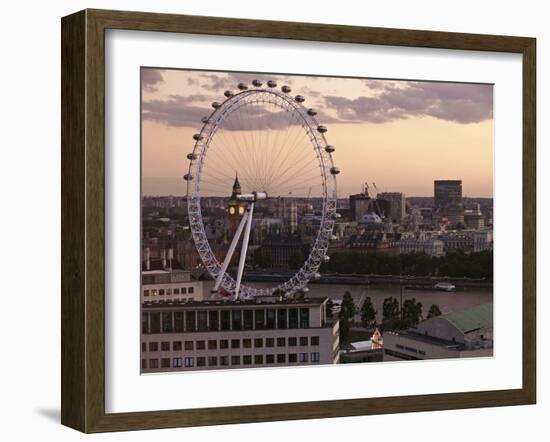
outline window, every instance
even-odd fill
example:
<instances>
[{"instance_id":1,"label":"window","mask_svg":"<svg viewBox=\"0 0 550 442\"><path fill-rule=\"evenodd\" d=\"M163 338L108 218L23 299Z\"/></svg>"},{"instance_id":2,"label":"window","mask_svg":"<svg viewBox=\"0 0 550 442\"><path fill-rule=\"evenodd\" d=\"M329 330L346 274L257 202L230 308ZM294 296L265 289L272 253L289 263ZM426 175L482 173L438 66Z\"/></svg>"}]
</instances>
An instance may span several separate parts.
<instances>
[{"instance_id":1,"label":"window","mask_svg":"<svg viewBox=\"0 0 550 442\"><path fill-rule=\"evenodd\" d=\"M309 328L309 308L301 308L300 311L300 328Z\"/></svg>"},{"instance_id":2,"label":"window","mask_svg":"<svg viewBox=\"0 0 550 442\"><path fill-rule=\"evenodd\" d=\"M287 309L278 309L277 312L277 328L282 329L286 329L287 327Z\"/></svg>"},{"instance_id":3,"label":"window","mask_svg":"<svg viewBox=\"0 0 550 442\"><path fill-rule=\"evenodd\" d=\"M208 357L208 366L210 367L219 365L218 364L218 358L215 356L212 356Z\"/></svg>"},{"instance_id":4,"label":"window","mask_svg":"<svg viewBox=\"0 0 550 442\"><path fill-rule=\"evenodd\" d=\"M162 358L161 361L161 368L170 368L170 358Z\"/></svg>"},{"instance_id":5,"label":"window","mask_svg":"<svg viewBox=\"0 0 550 442\"><path fill-rule=\"evenodd\" d=\"M188 332L192 332L196 331L196 321L195 312L193 311L189 311L185 313L185 331Z\"/></svg>"},{"instance_id":6,"label":"window","mask_svg":"<svg viewBox=\"0 0 550 442\"><path fill-rule=\"evenodd\" d=\"M252 363L252 356L250 355L246 355L244 356L243 357L243 365L251 365Z\"/></svg>"},{"instance_id":7,"label":"window","mask_svg":"<svg viewBox=\"0 0 550 442\"><path fill-rule=\"evenodd\" d=\"M153 333L160 333L160 313L158 312L153 312L151 313L150 314L150 332Z\"/></svg>"},{"instance_id":8,"label":"window","mask_svg":"<svg viewBox=\"0 0 550 442\"><path fill-rule=\"evenodd\" d=\"M174 288L174 293L175 295L179 294L180 291L179 288Z\"/></svg>"},{"instance_id":9,"label":"window","mask_svg":"<svg viewBox=\"0 0 550 442\"><path fill-rule=\"evenodd\" d=\"M181 368L182 366L182 358L178 357L177 358L173 358L173 368Z\"/></svg>"},{"instance_id":10,"label":"window","mask_svg":"<svg viewBox=\"0 0 550 442\"><path fill-rule=\"evenodd\" d=\"M197 357L197 367L202 367L206 366L206 361L205 357Z\"/></svg>"},{"instance_id":11,"label":"window","mask_svg":"<svg viewBox=\"0 0 550 442\"><path fill-rule=\"evenodd\" d=\"M286 344L286 339L283 337L278 337L277 340L277 347L284 347Z\"/></svg>"},{"instance_id":12,"label":"window","mask_svg":"<svg viewBox=\"0 0 550 442\"><path fill-rule=\"evenodd\" d=\"M253 310L244 310L243 315L243 329L248 330L254 329L253 328Z\"/></svg>"},{"instance_id":13,"label":"window","mask_svg":"<svg viewBox=\"0 0 550 442\"><path fill-rule=\"evenodd\" d=\"M240 365L240 356L236 355L238 356L231 356L231 364L234 365Z\"/></svg>"},{"instance_id":14,"label":"window","mask_svg":"<svg viewBox=\"0 0 550 442\"><path fill-rule=\"evenodd\" d=\"M221 312L221 330L228 331L226 330L230 330L230 312L226 310Z\"/></svg>"},{"instance_id":15,"label":"window","mask_svg":"<svg viewBox=\"0 0 550 442\"><path fill-rule=\"evenodd\" d=\"M241 330L242 326L241 321L241 311L239 310L233 310L232 313L232 329L235 330Z\"/></svg>"},{"instance_id":16,"label":"window","mask_svg":"<svg viewBox=\"0 0 550 442\"><path fill-rule=\"evenodd\" d=\"M248 338L244 338L246 339L243 339L243 348L251 348L252 346L252 340Z\"/></svg>"},{"instance_id":17,"label":"window","mask_svg":"<svg viewBox=\"0 0 550 442\"><path fill-rule=\"evenodd\" d=\"M175 341L172 343L172 347L173 351L181 351L182 349L182 342L180 341Z\"/></svg>"},{"instance_id":18,"label":"window","mask_svg":"<svg viewBox=\"0 0 550 442\"><path fill-rule=\"evenodd\" d=\"M269 354L267 355L266 356L266 364L273 364L274 362L274 356L273 354Z\"/></svg>"},{"instance_id":19,"label":"window","mask_svg":"<svg viewBox=\"0 0 550 442\"><path fill-rule=\"evenodd\" d=\"M207 311L198 311L198 330L201 331L206 331L207 329Z\"/></svg>"},{"instance_id":20,"label":"window","mask_svg":"<svg viewBox=\"0 0 550 442\"><path fill-rule=\"evenodd\" d=\"M142 333L146 334L149 332L148 319L148 313L144 312L142 314Z\"/></svg>"},{"instance_id":21,"label":"window","mask_svg":"<svg viewBox=\"0 0 550 442\"><path fill-rule=\"evenodd\" d=\"M219 360L220 364L220 366L228 366L229 364L229 357L227 356L220 356Z\"/></svg>"},{"instance_id":22,"label":"window","mask_svg":"<svg viewBox=\"0 0 550 442\"><path fill-rule=\"evenodd\" d=\"M297 361L297 355L296 353L292 353L288 355L288 362L291 363L296 363Z\"/></svg>"},{"instance_id":23,"label":"window","mask_svg":"<svg viewBox=\"0 0 550 442\"><path fill-rule=\"evenodd\" d=\"M217 341L215 340L208 340L208 348L209 350L213 350L217 349Z\"/></svg>"},{"instance_id":24,"label":"window","mask_svg":"<svg viewBox=\"0 0 550 442\"><path fill-rule=\"evenodd\" d=\"M172 316L172 312L163 312L162 315L162 328L164 333L168 333L173 331Z\"/></svg>"},{"instance_id":25,"label":"window","mask_svg":"<svg viewBox=\"0 0 550 442\"><path fill-rule=\"evenodd\" d=\"M209 330L212 331L217 331L219 328L219 316L218 311L210 311L209 314Z\"/></svg>"},{"instance_id":26,"label":"window","mask_svg":"<svg viewBox=\"0 0 550 442\"><path fill-rule=\"evenodd\" d=\"M188 294L192 294L194 293L194 289L193 287L189 287L188 290Z\"/></svg>"},{"instance_id":27,"label":"window","mask_svg":"<svg viewBox=\"0 0 550 442\"><path fill-rule=\"evenodd\" d=\"M319 362L320 358L320 353L318 352L312 352L311 355L311 362Z\"/></svg>"},{"instance_id":28,"label":"window","mask_svg":"<svg viewBox=\"0 0 550 442\"><path fill-rule=\"evenodd\" d=\"M263 364L263 355L255 355L254 358L254 363L257 365Z\"/></svg>"},{"instance_id":29,"label":"window","mask_svg":"<svg viewBox=\"0 0 550 442\"><path fill-rule=\"evenodd\" d=\"M276 324L276 314L274 309L267 309L266 314L266 328L271 329L275 328Z\"/></svg>"},{"instance_id":30,"label":"window","mask_svg":"<svg viewBox=\"0 0 550 442\"><path fill-rule=\"evenodd\" d=\"M163 296L165 294L165 290L163 289L159 289L158 294L160 295L158 296Z\"/></svg>"},{"instance_id":31,"label":"window","mask_svg":"<svg viewBox=\"0 0 550 442\"><path fill-rule=\"evenodd\" d=\"M308 337L306 336L304 337L300 337L299 342L301 347L302 346L307 346L308 344Z\"/></svg>"},{"instance_id":32,"label":"window","mask_svg":"<svg viewBox=\"0 0 550 442\"><path fill-rule=\"evenodd\" d=\"M184 360L184 366L187 367L193 367L194 363L194 358L192 357L185 357Z\"/></svg>"},{"instance_id":33,"label":"window","mask_svg":"<svg viewBox=\"0 0 550 442\"><path fill-rule=\"evenodd\" d=\"M266 338L266 347L274 347L274 338Z\"/></svg>"},{"instance_id":34,"label":"window","mask_svg":"<svg viewBox=\"0 0 550 442\"><path fill-rule=\"evenodd\" d=\"M183 312L174 312L174 331L180 333L184 331L184 317Z\"/></svg>"},{"instance_id":35,"label":"window","mask_svg":"<svg viewBox=\"0 0 550 442\"><path fill-rule=\"evenodd\" d=\"M255 338L254 341L254 347L257 348L262 348L263 346L263 339L261 338Z\"/></svg>"},{"instance_id":36,"label":"window","mask_svg":"<svg viewBox=\"0 0 550 442\"><path fill-rule=\"evenodd\" d=\"M142 352L146 352L147 351L146 348L146 343L144 342L142 342L141 346L141 350Z\"/></svg>"},{"instance_id":37,"label":"window","mask_svg":"<svg viewBox=\"0 0 550 442\"><path fill-rule=\"evenodd\" d=\"M258 329L263 329L264 327L265 314L263 309L257 309L259 310L255 310L255 328Z\"/></svg>"},{"instance_id":38,"label":"window","mask_svg":"<svg viewBox=\"0 0 550 442\"><path fill-rule=\"evenodd\" d=\"M157 296L158 294L158 290L156 289L151 289L151 296Z\"/></svg>"},{"instance_id":39,"label":"window","mask_svg":"<svg viewBox=\"0 0 550 442\"><path fill-rule=\"evenodd\" d=\"M144 289L144 296L148 297L150 292L147 288L145 291Z\"/></svg>"},{"instance_id":40,"label":"window","mask_svg":"<svg viewBox=\"0 0 550 442\"><path fill-rule=\"evenodd\" d=\"M298 309L292 308L288 310L288 316L289 328L298 328Z\"/></svg>"},{"instance_id":41,"label":"window","mask_svg":"<svg viewBox=\"0 0 550 442\"><path fill-rule=\"evenodd\" d=\"M164 341L166 342L161 342L161 351L170 351L170 342L168 342Z\"/></svg>"},{"instance_id":42,"label":"window","mask_svg":"<svg viewBox=\"0 0 550 442\"><path fill-rule=\"evenodd\" d=\"M146 369L147 367L147 361L146 359L142 359L142 363L141 367L142 369Z\"/></svg>"},{"instance_id":43,"label":"window","mask_svg":"<svg viewBox=\"0 0 550 442\"><path fill-rule=\"evenodd\" d=\"M295 337L289 337L288 340L288 346L296 346L297 344L297 338Z\"/></svg>"},{"instance_id":44,"label":"window","mask_svg":"<svg viewBox=\"0 0 550 442\"><path fill-rule=\"evenodd\" d=\"M319 336L312 336L311 339L311 345L314 346L318 346L319 344Z\"/></svg>"},{"instance_id":45,"label":"window","mask_svg":"<svg viewBox=\"0 0 550 442\"><path fill-rule=\"evenodd\" d=\"M236 348L240 348L240 340L238 339L232 339L231 342L231 348L236 349Z\"/></svg>"},{"instance_id":46,"label":"window","mask_svg":"<svg viewBox=\"0 0 550 442\"><path fill-rule=\"evenodd\" d=\"M286 361L286 354L277 354L277 363L285 363Z\"/></svg>"},{"instance_id":47,"label":"window","mask_svg":"<svg viewBox=\"0 0 550 442\"><path fill-rule=\"evenodd\" d=\"M149 345L149 352L157 352L158 350L158 342L150 342Z\"/></svg>"},{"instance_id":48,"label":"window","mask_svg":"<svg viewBox=\"0 0 550 442\"><path fill-rule=\"evenodd\" d=\"M205 342L204 340L200 340L196 342L196 346L197 350L205 350L206 346L205 347Z\"/></svg>"},{"instance_id":49,"label":"window","mask_svg":"<svg viewBox=\"0 0 550 442\"><path fill-rule=\"evenodd\" d=\"M186 288L184 287L182 287L181 290L181 294L186 294L187 292Z\"/></svg>"},{"instance_id":50,"label":"window","mask_svg":"<svg viewBox=\"0 0 550 442\"><path fill-rule=\"evenodd\" d=\"M299 356L299 362L308 362L308 353L300 353Z\"/></svg>"},{"instance_id":51,"label":"window","mask_svg":"<svg viewBox=\"0 0 550 442\"><path fill-rule=\"evenodd\" d=\"M158 359L150 359L149 362L149 368L152 369L157 369L158 367Z\"/></svg>"},{"instance_id":52,"label":"window","mask_svg":"<svg viewBox=\"0 0 550 442\"><path fill-rule=\"evenodd\" d=\"M220 349L227 349L229 347L229 343L227 339L223 339L221 340L220 341L220 346L219 344Z\"/></svg>"},{"instance_id":53,"label":"window","mask_svg":"<svg viewBox=\"0 0 550 442\"><path fill-rule=\"evenodd\" d=\"M194 342L192 341L185 341L184 343L184 347L186 351L192 351L194 348Z\"/></svg>"}]
</instances>

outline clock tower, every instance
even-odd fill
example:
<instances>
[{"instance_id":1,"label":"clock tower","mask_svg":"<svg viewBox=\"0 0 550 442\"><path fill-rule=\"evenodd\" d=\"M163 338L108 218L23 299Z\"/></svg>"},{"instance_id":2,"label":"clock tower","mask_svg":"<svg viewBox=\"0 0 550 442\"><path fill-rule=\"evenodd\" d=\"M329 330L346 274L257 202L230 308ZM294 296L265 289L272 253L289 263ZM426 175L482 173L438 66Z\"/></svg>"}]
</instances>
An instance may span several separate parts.
<instances>
[{"instance_id":1,"label":"clock tower","mask_svg":"<svg viewBox=\"0 0 550 442\"><path fill-rule=\"evenodd\" d=\"M241 186L239 182L237 172L236 175L232 190L232 194L229 200L228 205L228 240L231 241L234 236L243 215L246 209L246 203L238 200L236 196L242 193Z\"/></svg>"}]
</instances>

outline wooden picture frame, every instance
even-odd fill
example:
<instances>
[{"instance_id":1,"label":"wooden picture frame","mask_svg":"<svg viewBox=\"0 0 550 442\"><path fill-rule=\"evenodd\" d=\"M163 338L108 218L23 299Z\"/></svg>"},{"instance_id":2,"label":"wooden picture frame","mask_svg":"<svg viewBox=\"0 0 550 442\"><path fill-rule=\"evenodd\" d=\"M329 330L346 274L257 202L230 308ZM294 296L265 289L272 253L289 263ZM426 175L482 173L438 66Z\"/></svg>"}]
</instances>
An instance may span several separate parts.
<instances>
[{"instance_id":1,"label":"wooden picture frame","mask_svg":"<svg viewBox=\"0 0 550 442\"><path fill-rule=\"evenodd\" d=\"M61 419L63 424L84 432L98 432L331 417L529 404L536 401L536 315L535 298L536 276L536 61L536 42L534 38L316 24L98 10L85 10L62 18L62 404ZM519 389L291 403L109 414L105 412L105 191L105 33L106 29L115 29L317 41L515 53L522 55L523 75L523 338L523 385Z\"/></svg>"}]
</instances>

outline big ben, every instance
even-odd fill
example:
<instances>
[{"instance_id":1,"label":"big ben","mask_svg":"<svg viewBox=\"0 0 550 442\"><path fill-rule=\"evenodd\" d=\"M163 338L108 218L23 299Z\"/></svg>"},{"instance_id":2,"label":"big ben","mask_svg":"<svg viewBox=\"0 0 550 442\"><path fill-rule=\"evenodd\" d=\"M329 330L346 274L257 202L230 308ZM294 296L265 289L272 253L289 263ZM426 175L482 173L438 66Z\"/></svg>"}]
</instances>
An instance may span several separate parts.
<instances>
[{"instance_id":1,"label":"big ben","mask_svg":"<svg viewBox=\"0 0 550 442\"><path fill-rule=\"evenodd\" d=\"M228 233L227 237L229 241L233 238L235 234L239 224L245 212L246 208L246 203L237 199L237 195L242 194L241 186L239 182L237 172L236 175L232 190L232 194L229 200L228 205Z\"/></svg>"}]
</instances>

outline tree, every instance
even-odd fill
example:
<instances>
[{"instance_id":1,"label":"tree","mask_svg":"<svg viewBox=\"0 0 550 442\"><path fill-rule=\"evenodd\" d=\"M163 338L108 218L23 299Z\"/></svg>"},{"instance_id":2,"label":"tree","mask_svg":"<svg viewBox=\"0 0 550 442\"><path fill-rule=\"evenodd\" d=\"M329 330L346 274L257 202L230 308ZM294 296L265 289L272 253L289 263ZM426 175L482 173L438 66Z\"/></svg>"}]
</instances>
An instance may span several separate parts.
<instances>
[{"instance_id":1,"label":"tree","mask_svg":"<svg viewBox=\"0 0 550 442\"><path fill-rule=\"evenodd\" d=\"M339 313L340 318L344 318L352 320L356 312L356 308L352 297L350 292L346 291L343 297L341 306L340 315Z\"/></svg>"},{"instance_id":2,"label":"tree","mask_svg":"<svg viewBox=\"0 0 550 442\"><path fill-rule=\"evenodd\" d=\"M341 317L339 321L339 335L340 343L343 344L349 342L350 338L350 332L351 324L349 319L345 317Z\"/></svg>"},{"instance_id":3,"label":"tree","mask_svg":"<svg viewBox=\"0 0 550 442\"><path fill-rule=\"evenodd\" d=\"M402 314L403 328L412 327L416 326L420 321L422 317L422 302L416 302L415 298L404 300L402 310Z\"/></svg>"},{"instance_id":4,"label":"tree","mask_svg":"<svg viewBox=\"0 0 550 442\"><path fill-rule=\"evenodd\" d=\"M383 305L383 321L386 322L392 320L399 319L400 312L399 309L399 302L395 297L384 298Z\"/></svg>"},{"instance_id":5,"label":"tree","mask_svg":"<svg viewBox=\"0 0 550 442\"><path fill-rule=\"evenodd\" d=\"M432 304L429 309L427 316L427 319L429 319L433 317L440 316L442 313L438 305L434 304Z\"/></svg>"},{"instance_id":6,"label":"tree","mask_svg":"<svg viewBox=\"0 0 550 442\"><path fill-rule=\"evenodd\" d=\"M299 250L300 251L295 251L290 254L288 261L288 267L291 269L299 269L302 265L304 263L305 257L304 259L304 254Z\"/></svg>"},{"instance_id":7,"label":"tree","mask_svg":"<svg viewBox=\"0 0 550 442\"><path fill-rule=\"evenodd\" d=\"M372 302L370 297L367 297L361 309L361 319L366 326L368 326L372 325L376 318L376 310L375 310Z\"/></svg>"}]
</instances>

